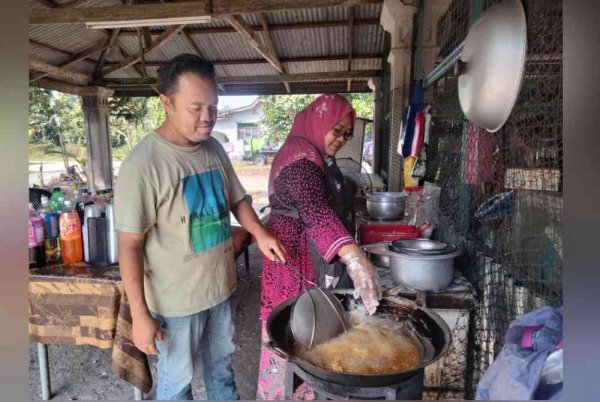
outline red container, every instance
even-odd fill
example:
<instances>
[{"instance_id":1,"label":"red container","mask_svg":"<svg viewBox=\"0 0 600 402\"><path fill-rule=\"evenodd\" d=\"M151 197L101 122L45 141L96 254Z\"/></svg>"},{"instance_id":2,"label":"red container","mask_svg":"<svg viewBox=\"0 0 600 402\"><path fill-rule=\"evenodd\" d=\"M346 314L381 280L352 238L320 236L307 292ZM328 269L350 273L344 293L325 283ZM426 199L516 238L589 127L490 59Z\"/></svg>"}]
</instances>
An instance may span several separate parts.
<instances>
[{"instance_id":1,"label":"red container","mask_svg":"<svg viewBox=\"0 0 600 402\"><path fill-rule=\"evenodd\" d=\"M421 231L418 227L413 225L393 224L361 224L358 229L359 241L361 245L383 242L390 242L396 240L402 240L418 238L421 236Z\"/></svg>"}]
</instances>

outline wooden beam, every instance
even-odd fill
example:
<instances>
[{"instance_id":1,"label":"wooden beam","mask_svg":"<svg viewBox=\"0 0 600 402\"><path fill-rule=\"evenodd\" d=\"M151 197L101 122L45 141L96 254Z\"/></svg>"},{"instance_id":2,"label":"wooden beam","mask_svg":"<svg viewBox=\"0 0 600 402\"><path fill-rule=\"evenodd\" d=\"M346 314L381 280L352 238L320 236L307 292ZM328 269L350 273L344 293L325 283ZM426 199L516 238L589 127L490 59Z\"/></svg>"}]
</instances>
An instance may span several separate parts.
<instances>
[{"instance_id":1,"label":"wooden beam","mask_svg":"<svg viewBox=\"0 0 600 402\"><path fill-rule=\"evenodd\" d=\"M106 57L109 55L111 50L117 42L119 34L120 34L121 30L120 28L110 30L108 42L108 47L100 56L97 63L92 75L95 80L101 77L103 68L106 61ZM124 5L130 5L133 0L125 0Z\"/></svg>"},{"instance_id":2,"label":"wooden beam","mask_svg":"<svg viewBox=\"0 0 600 402\"><path fill-rule=\"evenodd\" d=\"M120 52L121 56L123 59L127 59L132 56L132 55L127 52L121 45L117 45L116 49ZM147 78L137 64L130 66L139 76L143 78Z\"/></svg>"},{"instance_id":3,"label":"wooden beam","mask_svg":"<svg viewBox=\"0 0 600 402\"><path fill-rule=\"evenodd\" d=\"M149 27L142 27L141 30L142 30L143 38L143 44L145 49L149 48L152 42L152 39L150 29Z\"/></svg>"},{"instance_id":4,"label":"wooden beam","mask_svg":"<svg viewBox=\"0 0 600 402\"><path fill-rule=\"evenodd\" d=\"M324 7L345 6L363 4L379 4L384 0L255 0L250 3L246 0L197 0L177 3L147 4L126 5L120 6L66 8L62 9L51 8L44 10L29 10L29 25L69 23L102 22L108 21L113 22L137 20L149 20L169 18L184 18L205 16L220 17L248 13L253 13L300 9L306 9Z\"/></svg>"},{"instance_id":5,"label":"wooden beam","mask_svg":"<svg viewBox=\"0 0 600 402\"><path fill-rule=\"evenodd\" d=\"M36 87L47 89L69 94L76 95L80 95L80 92L84 87L56 80L45 78L43 78L30 84L31 86Z\"/></svg>"},{"instance_id":6,"label":"wooden beam","mask_svg":"<svg viewBox=\"0 0 600 402\"><path fill-rule=\"evenodd\" d=\"M203 54L199 48L193 40L193 39L190 34L189 34L187 29L182 30L184 38L187 40L188 43L194 50L198 56L204 58Z\"/></svg>"},{"instance_id":7,"label":"wooden beam","mask_svg":"<svg viewBox=\"0 0 600 402\"><path fill-rule=\"evenodd\" d=\"M139 48L140 62L141 66L137 69L136 70L141 73L144 78L147 78L146 64L145 59L146 40L143 36L142 29L138 29L138 40ZM138 67L135 64L134 67ZM147 42L150 43L151 41Z\"/></svg>"},{"instance_id":8,"label":"wooden beam","mask_svg":"<svg viewBox=\"0 0 600 402\"><path fill-rule=\"evenodd\" d=\"M250 3L246 0L212 0L212 10L213 16L220 16L238 14L267 12L288 10L301 9L307 9L325 7L346 6L364 4L378 4L383 2L383 0L254 0Z\"/></svg>"},{"instance_id":9,"label":"wooden beam","mask_svg":"<svg viewBox=\"0 0 600 402\"><path fill-rule=\"evenodd\" d=\"M256 76L224 77L217 77L217 82L224 84L250 84L267 83L298 82L354 78L368 78L381 75L381 70L362 70L360 71L352 71L348 72L340 71L313 73L291 74L270 75Z\"/></svg>"},{"instance_id":10,"label":"wooden beam","mask_svg":"<svg viewBox=\"0 0 600 402\"><path fill-rule=\"evenodd\" d=\"M281 63L276 50L274 38L269 28L268 20L265 13L260 13L259 16L264 33L263 33L265 40L265 44L271 56L282 69L281 73L286 73L286 69ZM284 81L284 85L288 93L291 93L289 82Z\"/></svg>"},{"instance_id":11,"label":"wooden beam","mask_svg":"<svg viewBox=\"0 0 600 402\"><path fill-rule=\"evenodd\" d=\"M96 78L100 77L106 58L117 41L120 30L118 28L112 30L108 41L108 45L106 49L101 54L93 73L93 77Z\"/></svg>"},{"instance_id":12,"label":"wooden beam","mask_svg":"<svg viewBox=\"0 0 600 402\"><path fill-rule=\"evenodd\" d=\"M73 54L69 52L59 48L30 39L29 42L30 46L35 46L43 49L52 51L57 52L70 57L74 55Z\"/></svg>"},{"instance_id":13,"label":"wooden beam","mask_svg":"<svg viewBox=\"0 0 600 402\"><path fill-rule=\"evenodd\" d=\"M56 8L41 10L30 10L29 15L29 25L72 23L101 22L115 22L137 20L152 20L170 18L186 18L193 17L210 16L210 0L198 0L182 3L142 4L99 7L87 7L69 8L57 10Z\"/></svg>"},{"instance_id":14,"label":"wooden beam","mask_svg":"<svg viewBox=\"0 0 600 402\"><path fill-rule=\"evenodd\" d=\"M100 51L105 50L109 45L105 42L95 46L76 55L70 57L67 61L60 64L59 67L64 68L83 60L88 57ZM42 73L35 76L31 78L30 83L34 82L48 75L48 73Z\"/></svg>"},{"instance_id":15,"label":"wooden beam","mask_svg":"<svg viewBox=\"0 0 600 402\"><path fill-rule=\"evenodd\" d=\"M33 60L29 60L29 69L32 70L44 72L57 77L58 78L82 85L87 85L91 81L91 77L87 76L87 75L67 70L63 68L39 61Z\"/></svg>"},{"instance_id":16,"label":"wooden beam","mask_svg":"<svg viewBox=\"0 0 600 402\"><path fill-rule=\"evenodd\" d=\"M238 31L244 40L249 44L262 56L280 73L284 73L284 70L280 62L273 57L266 48L259 43L253 36L253 31L249 25L238 15L232 16L227 16L223 18L228 21L231 26Z\"/></svg>"},{"instance_id":17,"label":"wooden beam","mask_svg":"<svg viewBox=\"0 0 600 402\"><path fill-rule=\"evenodd\" d=\"M149 49L147 50L146 55L150 53L154 50L166 43L178 34L184 27L184 25L169 27L165 32L154 41L152 43ZM140 61L140 55L133 55L118 65L102 71L102 75L104 76L121 69L135 64Z\"/></svg>"},{"instance_id":18,"label":"wooden beam","mask_svg":"<svg viewBox=\"0 0 600 402\"><path fill-rule=\"evenodd\" d=\"M349 14L348 37L348 54L347 71L351 71L352 67L352 59L354 43L354 11L353 7L349 7ZM349 91L351 87L352 80L348 78L347 86Z\"/></svg>"},{"instance_id":19,"label":"wooden beam","mask_svg":"<svg viewBox=\"0 0 600 402\"><path fill-rule=\"evenodd\" d=\"M64 3L58 4L56 4L56 8L59 8L57 9L72 7L80 3L82 3L86 0L71 0L69 1Z\"/></svg>"},{"instance_id":20,"label":"wooden beam","mask_svg":"<svg viewBox=\"0 0 600 402\"><path fill-rule=\"evenodd\" d=\"M218 84L227 84L228 86L232 84L268 84L281 83L285 81L292 82L300 82L326 80L337 80L350 78L367 80L368 78L380 76L382 70L357 70L353 71L340 71L313 73L291 74L279 74L256 76L218 77L216 79ZM155 84L156 78L148 78L146 79L104 79L103 85L110 87L131 87L151 85Z\"/></svg>"},{"instance_id":21,"label":"wooden beam","mask_svg":"<svg viewBox=\"0 0 600 402\"><path fill-rule=\"evenodd\" d=\"M280 62L285 63L307 62L322 61L332 61L347 60L347 55L335 55L331 56L321 56L299 57L295 57L279 58ZM269 62L263 58L258 58L256 59L243 59L221 60L210 60L215 65L234 65L257 64L264 64ZM383 59L383 54L360 54L353 56L353 60L380 59ZM155 67L163 65L165 62L146 62L146 65ZM113 66L119 64L115 62L106 63L107 66Z\"/></svg>"},{"instance_id":22,"label":"wooden beam","mask_svg":"<svg viewBox=\"0 0 600 402\"><path fill-rule=\"evenodd\" d=\"M58 5L51 0L35 0L39 3L50 8L56 8L57 6Z\"/></svg>"},{"instance_id":23,"label":"wooden beam","mask_svg":"<svg viewBox=\"0 0 600 402\"><path fill-rule=\"evenodd\" d=\"M271 24L269 26L270 31L308 29L338 27L347 27L349 21L345 20L329 20L331 21L307 22ZM231 33L237 32L232 26L224 26L222 27L188 28L185 30L191 35ZM378 18L368 18L364 19L355 19L354 26L379 25L380 23ZM136 35L136 32L128 28L122 31L122 36L132 36ZM154 35L160 35L165 29L154 29L150 28L150 32ZM263 29L262 25L251 25L252 30L256 32L264 30Z\"/></svg>"},{"instance_id":24,"label":"wooden beam","mask_svg":"<svg viewBox=\"0 0 600 402\"><path fill-rule=\"evenodd\" d=\"M247 84L243 85L227 85L227 95L282 95L287 93L281 84L264 84L250 85ZM345 80L340 82L318 83L304 83L300 85L291 84L291 94L335 93L342 93L347 92L347 86ZM133 97L131 96L152 97L156 96L155 92L148 86L142 86L138 87L114 87L114 96ZM356 93L363 92L371 92L366 81L353 81L350 92Z\"/></svg>"}]
</instances>

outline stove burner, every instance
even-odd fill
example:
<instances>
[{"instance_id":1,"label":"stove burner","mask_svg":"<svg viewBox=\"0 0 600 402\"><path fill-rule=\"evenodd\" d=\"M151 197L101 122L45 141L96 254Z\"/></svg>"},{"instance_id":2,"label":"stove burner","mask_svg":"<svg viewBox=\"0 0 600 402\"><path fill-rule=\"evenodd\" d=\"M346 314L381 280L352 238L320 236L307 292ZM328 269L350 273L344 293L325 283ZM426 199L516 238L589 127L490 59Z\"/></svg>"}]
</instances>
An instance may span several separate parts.
<instances>
[{"instance_id":1,"label":"stove burner","mask_svg":"<svg viewBox=\"0 0 600 402\"><path fill-rule=\"evenodd\" d=\"M285 400L292 400L294 392L302 383L306 383L314 392L317 400L361 399L404 400L422 400L423 388L424 369L417 370L413 376L399 384L394 384L382 387L356 387L341 385L320 379L307 372L295 364L288 361L286 365L285 392Z\"/></svg>"}]
</instances>

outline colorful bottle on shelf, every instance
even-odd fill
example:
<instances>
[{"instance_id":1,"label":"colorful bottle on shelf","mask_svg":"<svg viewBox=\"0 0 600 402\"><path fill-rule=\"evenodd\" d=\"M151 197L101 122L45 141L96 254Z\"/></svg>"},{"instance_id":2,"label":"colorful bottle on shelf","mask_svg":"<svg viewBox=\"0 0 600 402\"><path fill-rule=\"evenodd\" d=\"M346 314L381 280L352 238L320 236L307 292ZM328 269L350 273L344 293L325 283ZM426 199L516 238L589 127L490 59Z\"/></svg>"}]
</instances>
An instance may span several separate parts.
<instances>
[{"instance_id":1,"label":"colorful bottle on shelf","mask_svg":"<svg viewBox=\"0 0 600 402\"><path fill-rule=\"evenodd\" d=\"M40 217L44 218L45 233L44 250L46 263L58 263L60 259L59 234L60 236L59 225L59 214L51 210L49 206L49 200L47 196L42 196L41 199Z\"/></svg>"},{"instance_id":2,"label":"colorful bottle on shelf","mask_svg":"<svg viewBox=\"0 0 600 402\"><path fill-rule=\"evenodd\" d=\"M65 194L63 192L60 187L53 187L51 196L49 200L49 208L53 211L57 212L63 209L64 209L64 198ZM59 198L63 196L63 203L61 204L60 205Z\"/></svg>"},{"instance_id":3,"label":"colorful bottle on shelf","mask_svg":"<svg viewBox=\"0 0 600 402\"><path fill-rule=\"evenodd\" d=\"M43 266L45 261L44 250L44 221L34 209L32 203L29 203L29 217L28 221L29 227L28 243L29 247L29 267L32 268Z\"/></svg>"},{"instance_id":4,"label":"colorful bottle on shelf","mask_svg":"<svg viewBox=\"0 0 600 402\"><path fill-rule=\"evenodd\" d=\"M78 214L72 206L70 199L65 202L65 210L61 213L59 222L60 226L60 243L63 261L66 264L71 264L83 261L83 246L81 226Z\"/></svg>"}]
</instances>

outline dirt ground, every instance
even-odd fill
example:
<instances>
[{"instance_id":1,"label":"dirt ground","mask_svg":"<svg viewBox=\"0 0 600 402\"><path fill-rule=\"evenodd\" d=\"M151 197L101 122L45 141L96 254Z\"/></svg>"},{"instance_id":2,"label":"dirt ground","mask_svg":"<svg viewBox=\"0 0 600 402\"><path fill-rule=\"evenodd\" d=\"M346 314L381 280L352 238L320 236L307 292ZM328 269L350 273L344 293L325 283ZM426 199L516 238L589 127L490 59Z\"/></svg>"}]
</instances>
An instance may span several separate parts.
<instances>
[{"instance_id":1,"label":"dirt ground","mask_svg":"<svg viewBox=\"0 0 600 402\"><path fill-rule=\"evenodd\" d=\"M49 345L49 356L52 400L125 400L134 398L134 387L119 378L110 369L111 350L102 350L89 346ZM234 370L241 399L246 400L255 399L260 345L260 323L259 319L260 295L261 255L255 244L250 249L250 270L246 271L242 255L237 262L239 304L236 317L236 334L235 338L236 352L234 359ZM39 400L41 396L37 348L35 343L29 343L29 400ZM193 391L195 399L205 399L206 395L199 370L193 381ZM155 358L151 358L150 363L153 377L156 384ZM155 388L150 394L143 396L147 399L155 399Z\"/></svg>"}]
</instances>

